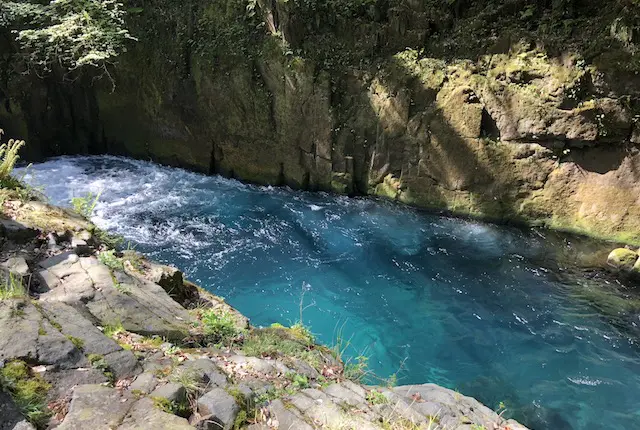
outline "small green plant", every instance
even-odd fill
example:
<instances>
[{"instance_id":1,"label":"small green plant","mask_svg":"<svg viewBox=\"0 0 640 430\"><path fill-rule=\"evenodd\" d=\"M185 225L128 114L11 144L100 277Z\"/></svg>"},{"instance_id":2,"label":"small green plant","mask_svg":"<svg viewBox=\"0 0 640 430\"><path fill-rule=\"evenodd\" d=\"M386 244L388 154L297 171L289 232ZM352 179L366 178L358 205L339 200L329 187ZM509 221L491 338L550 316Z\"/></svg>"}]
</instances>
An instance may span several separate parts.
<instances>
[{"instance_id":1,"label":"small green plant","mask_svg":"<svg viewBox=\"0 0 640 430\"><path fill-rule=\"evenodd\" d=\"M0 145L0 186L3 188L17 189L21 188L20 181L16 180L12 175L15 165L19 158L18 154L17 154L21 147L25 145L25 141L11 139L5 144ZM0 128L0 137L2 136L3 132Z\"/></svg>"},{"instance_id":2,"label":"small green plant","mask_svg":"<svg viewBox=\"0 0 640 430\"><path fill-rule=\"evenodd\" d=\"M84 341L81 339L68 335L67 337L76 348L82 351L84 347Z\"/></svg>"},{"instance_id":3,"label":"small green plant","mask_svg":"<svg viewBox=\"0 0 640 430\"><path fill-rule=\"evenodd\" d=\"M174 355L180 354L182 351L182 350L179 346L175 345L172 345L165 350L165 355L173 356Z\"/></svg>"},{"instance_id":4,"label":"small green plant","mask_svg":"<svg viewBox=\"0 0 640 430\"><path fill-rule=\"evenodd\" d=\"M428 415L427 430L434 430L438 428L440 423L440 418L436 415Z\"/></svg>"},{"instance_id":5,"label":"small green plant","mask_svg":"<svg viewBox=\"0 0 640 430\"><path fill-rule=\"evenodd\" d=\"M382 393L376 389L372 389L372 390L368 392L366 398L368 403L373 404L371 405L385 404L389 402L388 398Z\"/></svg>"},{"instance_id":6,"label":"small green plant","mask_svg":"<svg viewBox=\"0 0 640 430\"><path fill-rule=\"evenodd\" d=\"M83 197L76 197L72 198L71 203L75 211L76 212L89 220L93 215L93 213L98 202L101 192L98 192L96 195L90 192Z\"/></svg>"},{"instance_id":7,"label":"small green plant","mask_svg":"<svg viewBox=\"0 0 640 430\"><path fill-rule=\"evenodd\" d=\"M116 288L116 290L122 294L129 295L131 294L131 289L127 286L120 283L114 280L114 288Z\"/></svg>"},{"instance_id":8,"label":"small green plant","mask_svg":"<svg viewBox=\"0 0 640 430\"><path fill-rule=\"evenodd\" d=\"M7 280L6 276L4 282L0 283L0 300L23 297L27 297L27 291L24 287L22 282L22 278L11 273L10 273Z\"/></svg>"},{"instance_id":9,"label":"small green plant","mask_svg":"<svg viewBox=\"0 0 640 430\"><path fill-rule=\"evenodd\" d=\"M393 374L387 378L384 385L388 387L393 387L397 385L397 373L395 373Z\"/></svg>"},{"instance_id":10,"label":"small green plant","mask_svg":"<svg viewBox=\"0 0 640 430\"><path fill-rule=\"evenodd\" d=\"M291 373L286 376L291 380L291 387L297 390L308 388L310 386L309 383L307 376L296 373Z\"/></svg>"},{"instance_id":11,"label":"small green plant","mask_svg":"<svg viewBox=\"0 0 640 430\"><path fill-rule=\"evenodd\" d=\"M407 418L399 417L397 413L393 413L390 417L383 418L381 423L381 427L385 430L434 430L437 428L431 427L431 421L428 427L424 427Z\"/></svg>"},{"instance_id":12,"label":"small green plant","mask_svg":"<svg viewBox=\"0 0 640 430\"><path fill-rule=\"evenodd\" d=\"M242 349L245 354L250 356L265 357L294 357L303 360L316 369L321 369L324 362L324 354L329 355L330 351L326 348L320 345L311 344L299 338L298 334L294 333L291 329L285 327L273 326L268 328L253 329L245 338Z\"/></svg>"},{"instance_id":13,"label":"small green plant","mask_svg":"<svg viewBox=\"0 0 640 430\"><path fill-rule=\"evenodd\" d=\"M143 337L141 343L146 346L153 348L160 348L160 346L166 341L162 337L155 335L151 337Z\"/></svg>"},{"instance_id":14,"label":"small green plant","mask_svg":"<svg viewBox=\"0 0 640 430\"><path fill-rule=\"evenodd\" d=\"M361 355L356 357L352 360L347 361L344 366L344 377L353 381L360 382L364 380L368 376L370 372L368 369L368 357Z\"/></svg>"},{"instance_id":15,"label":"small green plant","mask_svg":"<svg viewBox=\"0 0 640 430\"><path fill-rule=\"evenodd\" d=\"M216 312L213 308L202 313L201 322L202 320L204 334L210 342L226 342L231 340L236 337L239 333L232 315L228 312Z\"/></svg>"},{"instance_id":16,"label":"small green plant","mask_svg":"<svg viewBox=\"0 0 640 430\"><path fill-rule=\"evenodd\" d=\"M174 364L172 363L173 364L164 367L160 367L154 370L153 372L156 377L160 379L165 378L167 378L173 372L174 368Z\"/></svg>"},{"instance_id":17,"label":"small green plant","mask_svg":"<svg viewBox=\"0 0 640 430\"><path fill-rule=\"evenodd\" d=\"M123 271L124 267L122 259L116 256L116 251L112 249L110 250L100 252L99 257L98 255L99 261L111 269L116 270Z\"/></svg>"},{"instance_id":18,"label":"small green plant","mask_svg":"<svg viewBox=\"0 0 640 430\"><path fill-rule=\"evenodd\" d=\"M471 430L486 430L486 427L483 425L477 424L473 423L475 424L471 424Z\"/></svg>"},{"instance_id":19,"label":"small green plant","mask_svg":"<svg viewBox=\"0 0 640 430\"><path fill-rule=\"evenodd\" d=\"M310 345L314 343L315 339L309 328L305 326L301 323L296 323L290 327L290 332L296 336L296 337Z\"/></svg>"},{"instance_id":20,"label":"small green plant","mask_svg":"<svg viewBox=\"0 0 640 430\"><path fill-rule=\"evenodd\" d=\"M17 183L14 190L19 200L24 203L35 199L46 200L47 198L44 194L43 189L34 187L26 183L21 179L16 179ZM28 167L32 165L26 166Z\"/></svg>"},{"instance_id":21,"label":"small green plant","mask_svg":"<svg viewBox=\"0 0 640 430\"><path fill-rule=\"evenodd\" d=\"M125 239L119 235L110 233L103 230L99 228L94 226L91 232L94 238L100 243L111 249L120 247L124 243Z\"/></svg>"},{"instance_id":22,"label":"small green plant","mask_svg":"<svg viewBox=\"0 0 640 430\"><path fill-rule=\"evenodd\" d=\"M248 422L248 414L246 410L242 409L237 415L235 420L234 421L233 430L239 430L245 427L245 426Z\"/></svg>"},{"instance_id":23,"label":"small green plant","mask_svg":"<svg viewBox=\"0 0 640 430\"><path fill-rule=\"evenodd\" d=\"M116 323L106 325L103 329L103 331L104 335L110 338L112 338L125 331L123 327L121 322L114 322Z\"/></svg>"},{"instance_id":24,"label":"small green plant","mask_svg":"<svg viewBox=\"0 0 640 430\"><path fill-rule=\"evenodd\" d=\"M187 396L195 399L199 393L207 387L202 383L199 375L196 369L177 369L169 378L171 382L177 383L183 386L187 392Z\"/></svg>"},{"instance_id":25,"label":"small green plant","mask_svg":"<svg viewBox=\"0 0 640 430\"><path fill-rule=\"evenodd\" d=\"M285 393L275 388L271 388L261 393L255 397L255 401L256 405L261 405L267 403L280 397Z\"/></svg>"},{"instance_id":26,"label":"small green plant","mask_svg":"<svg viewBox=\"0 0 640 430\"><path fill-rule=\"evenodd\" d=\"M187 418L191 415L191 409L188 403L182 402L171 401L165 398L159 397L151 397L155 407L156 407L167 413L168 413Z\"/></svg>"},{"instance_id":27,"label":"small green plant","mask_svg":"<svg viewBox=\"0 0 640 430\"><path fill-rule=\"evenodd\" d=\"M235 400L237 404L242 406L246 404L246 400L245 396L240 389L236 386L230 386L226 388L227 393L231 395Z\"/></svg>"},{"instance_id":28,"label":"small green plant","mask_svg":"<svg viewBox=\"0 0 640 430\"><path fill-rule=\"evenodd\" d=\"M51 386L38 375L33 374L27 364L19 360L6 363L0 370L0 387L9 393L22 413L32 424L38 428L44 428L50 415L46 402L47 394Z\"/></svg>"},{"instance_id":29,"label":"small green plant","mask_svg":"<svg viewBox=\"0 0 640 430\"><path fill-rule=\"evenodd\" d=\"M107 378L113 384L115 377L108 364L106 360L103 355L97 354L88 354L87 358L91 365L96 369L100 370Z\"/></svg>"}]
</instances>

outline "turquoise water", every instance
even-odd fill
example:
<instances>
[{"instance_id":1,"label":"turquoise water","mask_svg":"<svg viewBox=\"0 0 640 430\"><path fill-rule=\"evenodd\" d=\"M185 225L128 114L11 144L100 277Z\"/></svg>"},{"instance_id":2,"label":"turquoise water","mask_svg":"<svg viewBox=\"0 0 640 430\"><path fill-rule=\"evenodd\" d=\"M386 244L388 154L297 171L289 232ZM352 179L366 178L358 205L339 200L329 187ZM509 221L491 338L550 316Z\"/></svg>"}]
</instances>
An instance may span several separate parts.
<instances>
[{"instance_id":1,"label":"turquoise water","mask_svg":"<svg viewBox=\"0 0 640 430\"><path fill-rule=\"evenodd\" d=\"M32 167L25 180L41 186L53 202L67 205L71 197L102 191L94 219L99 226L121 234L154 259L175 264L192 280L226 299L258 325L297 322L302 298L303 320L323 343L334 343L337 338L349 340L346 356L367 355L370 368L383 378L395 373L400 384L435 382L475 397L494 409L503 401L510 415L537 429L640 429L640 360L635 315L603 315L583 293L587 290L626 300L621 286L597 280L582 285L554 260L555 254L571 255L580 240L552 237L547 233L521 230L432 215L391 203L246 185L232 180L205 176L143 162L111 157L58 158Z\"/></svg>"}]
</instances>

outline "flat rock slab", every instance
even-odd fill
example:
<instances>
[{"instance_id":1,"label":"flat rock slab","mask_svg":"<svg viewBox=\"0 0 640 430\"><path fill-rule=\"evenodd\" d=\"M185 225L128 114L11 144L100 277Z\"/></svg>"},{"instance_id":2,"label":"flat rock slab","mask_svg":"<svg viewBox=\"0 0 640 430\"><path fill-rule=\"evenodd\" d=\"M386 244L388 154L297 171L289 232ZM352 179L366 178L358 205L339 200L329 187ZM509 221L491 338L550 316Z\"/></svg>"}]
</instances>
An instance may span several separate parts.
<instances>
[{"instance_id":1,"label":"flat rock slab","mask_svg":"<svg viewBox=\"0 0 640 430\"><path fill-rule=\"evenodd\" d=\"M347 380L321 389L309 388L273 401L267 406L268 412L265 422L253 424L250 429L294 429L339 428L365 430L371 430L391 428L405 428L411 422L411 428L443 428L455 430L468 430L472 428L524 430L527 428L512 420L504 420L497 414L473 399L439 386L431 384L397 387L392 389L376 387L376 389L387 397L387 403L370 404L367 400L367 388Z\"/></svg>"},{"instance_id":2,"label":"flat rock slab","mask_svg":"<svg viewBox=\"0 0 640 430\"><path fill-rule=\"evenodd\" d=\"M218 428L228 430L232 428L235 420L240 410L240 406L236 402L235 398L229 394L222 388L214 388L199 399L197 404L198 412L202 417L210 417L210 419L218 423Z\"/></svg>"},{"instance_id":3,"label":"flat rock slab","mask_svg":"<svg viewBox=\"0 0 640 430\"><path fill-rule=\"evenodd\" d=\"M186 361L176 369L175 373L179 373L183 372L191 375L198 380L198 382L205 384L209 387L226 387L229 383L227 377L219 368L214 361L207 358L199 358L201 359Z\"/></svg>"},{"instance_id":4,"label":"flat rock slab","mask_svg":"<svg viewBox=\"0 0 640 430\"><path fill-rule=\"evenodd\" d=\"M41 364L54 365L62 369L76 368L89 365L84 356L75 346L72 342L55 328L39 311L35 306L25 299L8 299L0 301L0 359L8 360L15 359L22 359Z\"/></svg>"},{"instance_id":5,"label":"flat rock slab","mask_svg":"<svg viewBox=\"0 0 640 430\"><path fill-rule=\"evenodd\" d=\"M123 421L135 401L132 396L126 393L121 393L117 390L99 385L81 385L74 389L71 402L69 407L69 411L61 425L56 429L61 430L109 430L117 428Z\"/></svg>"},{"instance_id":6,"label":"flat rock slab","mask_svg":"<svg viewBox=\"0 0 640 430\"><path fill-rule=\"evenodd\" d=\"M4 269L15 277L19 279L25 278L29 276L30 270L25 258L21 257L11 257L6 261L0 264L0 268Z\"/></svg>"},{"instance_id":7,"label":"flat rock slab","mask_svg":"<svg viewBox=\"0 0 640 430\"><path fill-rule=\"evenodd\" d=\"M176 383L169 382L155 389L150 395L151 398L158 398L165 399L169 401L178 403L186 400L186 391L185 387L180 384Z\"/></svg>"},{"instance_id":8,"label":"flat rock slab","mask_svg":"<svg viewBox=\"0 0 640 430\"><path fill-rule=\"evenodd\" d=\"M79 257L73 253L64 253L48 259L39 264L38 278L48 291L40 297L42 301L63 302L78 309L83 308L103 325L120 324L128 331L144 335L157 335L172 340L180 340L187 336L193 319L186 310L172 299L162 287L144 279L130 276L122 272L114 271L100 262L96 257Z\"/></svg>"},{"instance_id":9,"label":"flat rock slab","mask_svg":"<svg viewBox=\"0 0 640 430\"><path fill-rule=\"evenodd\" d=\"M306 422L304 420L300 413L294 408L291 409L286 407L281 400L275 400L270 404L270 409L272 416L277 422L277 429L313 430L314 428Z\"/></svg>"},{"instance_id":10,"label":"flat rock slab","mask_svg":"<svg viewBox=\"0 0 640 430\"><path fill-rule=\"evenodd\" d=\"M133 392L136 391L140 393L147 394L151 393L158 384L158 378L151 372L144 372L137 377L131 384L128 389Z\"/></svg>"},{"instance_id":11,"label":"flat rock slab","mask_svg":"<svg viewBox=\"0 0 640 430\"><path fill-rule=\"evenodd\" d=\"M135 403L132 407L122 423L117 430L192 430L193 428L186 419L165 412L155 407L153 401L147 398L144 398ZM92 430L96 429L92 427Z\"/></svg>"},{"instance_id":12,"label":"flat rock slab","mask_svg":"<svg viewBox=\"0 0 640 430\"><path fill-rule=\"evenodd\" d=\"M42 312L51 320L54 320L60 327L61 332L65 335L78 339L82 342L82 347L87 354L93 354L106 355L123 349L113 340L107 337L90 321L81 313L73 307L61 302L53 302L41 301Z\"/></svg>"},{"instance_id":13,"label":"flat rock slab","mask_svg":"<svg viewBox=\"0 0 640 430\"><path fill-rule=\"evenodd\" d=\"M82 385L75 388L70 405L69 411L61 425L56 429L65 430L112 430L117 429L121 430L178 429L193 429L186 419L164 412L155 406L153 400L149 398L143 398L137 401L129 392L121 392L115 389L97 385Z\"/></svg>"},{"instance_id":14,"label":"flat rock slab","mask_svg":"<svg viewBox=\"0 0 640 430\"><path fill-rule=\"evenodd\" d=\"M60 330L64 335L79 341L85 354L94 354L103 356L107 364L117 379L135 375L141 371L133 352L125 350L113 340L107 337L98 329L78 310L62 302L49 302L43 301L41 304L43 313L48 319L57 323ZM87 317L93 317L89 313Z\"/></svg>"},{"instance_id":15,"label":"flat rock slab","mask_svg":"<svg viewBox=\"0 0 640 430\"><path fill-rule=\"evenodd\" d=\"M42 377L52 386L48 393L48 399L52 401L68 396L76 386L88 384L99 384L108 383L108 379L101 370L89 367L90 368L83 367L83 368L54 371L47 371L42 373Z\"/></svg>"},{"instance_id":16,"label":"flat rock slab","mask_svg":"<svg viewBox=\"0 0 640 430\"><path fill-rule=\"evenodd\" d=\"M361 392L357 393L354 391L341 384L335 384L330 385L323 390L325 393L335 398L337 402L346 404L352 407L364 405L366 406L366 402L365 395L367 394Z\"/></svg>"},{"instance_id":17,"label":"flat rock slab","mask_svg":"<svg viewBox=\"0 0 640 430\"><path fill-rule=\"evenodd\" d=\"M458 429L466 429L470 425L474 424L490 429L496 426L507 426L512 430L527 430L524 426L512 420L507 421L503 419L495 412L482 404L475 399L434 384L424 384L420 385L395 387L392 391L405 399L412 409L426 416L430 415L437 416L440 424L445 428ZM437 406L439 412L432 414Z\"/></svg>"}]
</instances>

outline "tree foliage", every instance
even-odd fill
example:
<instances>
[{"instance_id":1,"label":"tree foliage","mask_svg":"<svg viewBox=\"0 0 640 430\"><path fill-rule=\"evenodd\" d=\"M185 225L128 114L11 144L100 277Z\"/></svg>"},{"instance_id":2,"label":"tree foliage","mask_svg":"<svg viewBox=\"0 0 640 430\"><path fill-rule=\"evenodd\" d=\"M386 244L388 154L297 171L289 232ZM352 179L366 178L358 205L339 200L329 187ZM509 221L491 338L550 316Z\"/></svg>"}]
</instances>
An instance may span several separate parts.
<instances>
[{"instance_id":1,"label":"tree foliage","mask_svg":"<svg viewBox=\"0 0 640 430\"><path fill-rule=\"evenodd\" d=\"M0 28L8 29L12 32L27 66L46 72L58 65L67 70L73 70L86 65L101 67L126 49L125 42L132 38L125 26L123 4L117 0L53 0L44 2L36 0L17 0L0 3Z\"/></svg>"}]
</instances>

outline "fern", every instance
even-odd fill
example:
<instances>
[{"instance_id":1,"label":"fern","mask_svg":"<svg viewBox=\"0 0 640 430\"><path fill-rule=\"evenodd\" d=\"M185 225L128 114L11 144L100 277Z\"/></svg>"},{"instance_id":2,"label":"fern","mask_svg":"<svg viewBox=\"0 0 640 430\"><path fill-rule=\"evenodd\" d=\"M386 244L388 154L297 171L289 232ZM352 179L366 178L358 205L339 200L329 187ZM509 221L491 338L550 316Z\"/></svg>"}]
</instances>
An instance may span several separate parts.
<instances>
[{"instance_id":1,"label":"fern","mask_svg":"<svg viewBox=\"0 0 640 430\"><path fill-rule=\"evenodd\" d=\"M8 143L0 145L0 186L7 188L15 188L20 184L17 180L11 176L16 163L19 158L18 151L25 145L25 141L10 139Z\"/></svg>"}]
</instances>

